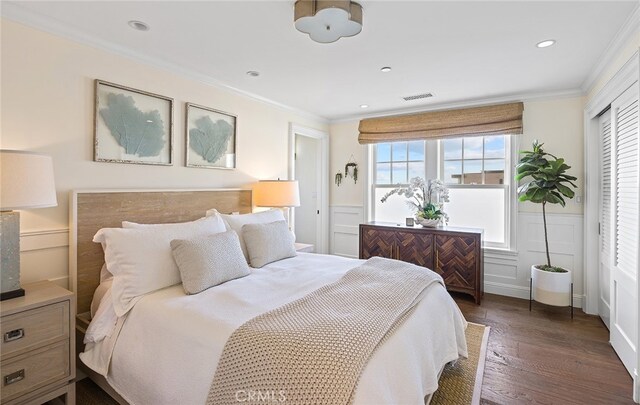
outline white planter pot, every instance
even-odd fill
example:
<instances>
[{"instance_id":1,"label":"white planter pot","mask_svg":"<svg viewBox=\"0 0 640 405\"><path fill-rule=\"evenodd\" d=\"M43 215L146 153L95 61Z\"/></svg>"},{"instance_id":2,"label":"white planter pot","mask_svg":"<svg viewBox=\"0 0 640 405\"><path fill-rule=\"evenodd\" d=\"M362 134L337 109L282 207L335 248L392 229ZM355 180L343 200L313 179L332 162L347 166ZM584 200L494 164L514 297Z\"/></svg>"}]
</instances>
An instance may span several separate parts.
<instances>
[{"instance_id":1,"label":"white planter pot","mask_svg":"<svg viewBox=\"0 0 640 405\"><path fill-rule=\"evenodd\" d=\"M559 306L567 306L571 305L571 294L572 272L568 271L564 273L543 271L538 269L535 265L531 267L532 289L533 299L538 302L550 305Z\"/></svg>"},{"instance_id":2,"label":"white planter pot","mask_svg":"<svg viewBox=\"0 0 640 405\"><path fill-rule=\"evenodd\" d=\"M415 222L424 227L435 227L439 226L441 220L439 219L428 219L417 217L416 216Z\"/></svg>"}]
</instances>

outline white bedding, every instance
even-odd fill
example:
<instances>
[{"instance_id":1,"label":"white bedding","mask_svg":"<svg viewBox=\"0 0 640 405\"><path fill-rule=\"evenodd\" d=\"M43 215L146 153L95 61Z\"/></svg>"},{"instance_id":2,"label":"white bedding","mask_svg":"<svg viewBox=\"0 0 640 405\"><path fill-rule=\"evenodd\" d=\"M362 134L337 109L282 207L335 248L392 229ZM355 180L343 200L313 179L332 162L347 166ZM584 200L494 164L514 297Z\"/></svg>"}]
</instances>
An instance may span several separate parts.
<instances>
[{"instance_id":1,"label":"white bedding","mask_svg":"<svg viewBox=\"0 0 640 405\"><path fill-rule=\"evenodd\" d=\"M204 404L210 387L217 363L227 340L234 330L253 317L302 297L324 285L336 281L347 271L363 261L332 256L302 253L296 257L279 261L252 271L251 275L225 283L195 295L185 295L181 285L166 288L143 297L128 314L118 320L117 328L111 336L101 342L88 344L81 358L89 367L106 376L108 381L120 395L132 404ZM384 344L376 350L362 374L356 393L354 404L424 404L423 398L437 389L438 374L446 363L467 355L464 333L466 322L456 304L441 285L433 283L413 313Z\"/></svg>"}]
</instances>

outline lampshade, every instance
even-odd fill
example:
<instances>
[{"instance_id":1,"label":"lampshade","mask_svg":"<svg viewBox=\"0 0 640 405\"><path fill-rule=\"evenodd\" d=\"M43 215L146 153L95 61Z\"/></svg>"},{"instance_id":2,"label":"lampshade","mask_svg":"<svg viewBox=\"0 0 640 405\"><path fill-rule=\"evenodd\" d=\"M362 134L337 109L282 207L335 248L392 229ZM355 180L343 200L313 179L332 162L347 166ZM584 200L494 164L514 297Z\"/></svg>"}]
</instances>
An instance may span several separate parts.
<instances>
[{"instance_id":1,"label":"lampshade","mask_svg":"<svg viewBox=\"0 0 640 405\"><path fill-rule=\"evenodd\" d=\"M298 181L290 180L265 180L257 182L253 189L253 198L256 206L267 207L296 207L300 206L300 202Z\"/></svg>"},{"instance_id":2,"label":"lampshade","mask_svg":"<svg viewBox=\"0 0 640 405\"><path fill-rule=\"evenodd\" d=\"M358 3L347 0L299 0L295 2L294 11L294 26L300 31L309 34L310 38L315 41L321 43L329 43L334 42L343 37L348 37L356 35L362 31L362 8Z\"/></svg>"},{"instance_id":3,"label":"lampshade","mask_svg":"<svg viewBox=\"0 0 640 405\"><path fill-rule=\"evenodd\" d=\"M0 210L4 211L20 209L49 207L57 205L52 158L48 156L25 151L9 150L0 150Z\"/></svg>"}]
</instances>

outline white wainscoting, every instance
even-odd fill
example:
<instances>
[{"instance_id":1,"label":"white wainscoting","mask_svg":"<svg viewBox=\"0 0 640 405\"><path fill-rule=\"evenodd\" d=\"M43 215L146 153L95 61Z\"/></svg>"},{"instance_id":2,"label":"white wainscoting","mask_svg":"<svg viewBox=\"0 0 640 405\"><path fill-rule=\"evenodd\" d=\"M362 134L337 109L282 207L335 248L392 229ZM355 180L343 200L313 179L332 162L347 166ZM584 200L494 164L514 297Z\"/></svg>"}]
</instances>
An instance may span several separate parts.
<instances>
[{"instance_id":1,"label":"white wainscoting","mask_svg":"<svg viewBox=\"0 0 640 405\"><path fill-rule=\"evenodd\" d=\"M65 288L68 288L69 277L68 270L68 255L69 233L69 229L56 229L50 230L21 232L20 238L21 262L21 284L45 280L51 281Z\"/></svg>"},{"instance_id":2,"label":"white wainscoting","mask_svg":"<svg viewBox=\"0 0 640 405\"><path fill-rule=\"evenodd\" d=\"M582 308L584 295L583 290L583 214L569 214L547 213L547 225L551 260L553 265L557 265L572 270L573 274L574 294L574 306ZM532 264L542 264L546 262L542 213L533 213L519 212L518 217L517 239L518 261L518 266L512 292L504 295L514 296L528 299L530 268ZM485 263L485 291L492 292L491 282L498 282L493 271L489 272Z\"/></svg>"},{"instance_id":3,"label":"white wainscoting","mask_svg":"<svg viewBox=\"0 0 640 405\"><path fill-rule=\"evenodd\" d=\"M362 206L354 206L334 205L330 207L330 253L336 255L353 258L359 258L359 224L364 223L364 211Z\"/></svg>"},{"instance_id":4,"label":"white wainscoting","mask_svg":"<svg viewBox=\"0 0 640 405\"><path fill-rule=\"evenodd\" d=\"M529 298L530 265L545 263L544 235L541 214L522 212L518 214L517 234L517 251L503 251L486 249L484 258L485 292L525 299ZM551 259L553 264L565 267L573 271L574 292L574 307L582 307L583 297L583 241L582 214L560 214L552 213L547 215ZM362 206L330 206L330 254L357 258L359 245L359 224L364 221L364 211Z\"/></svg>"}]
</instances>

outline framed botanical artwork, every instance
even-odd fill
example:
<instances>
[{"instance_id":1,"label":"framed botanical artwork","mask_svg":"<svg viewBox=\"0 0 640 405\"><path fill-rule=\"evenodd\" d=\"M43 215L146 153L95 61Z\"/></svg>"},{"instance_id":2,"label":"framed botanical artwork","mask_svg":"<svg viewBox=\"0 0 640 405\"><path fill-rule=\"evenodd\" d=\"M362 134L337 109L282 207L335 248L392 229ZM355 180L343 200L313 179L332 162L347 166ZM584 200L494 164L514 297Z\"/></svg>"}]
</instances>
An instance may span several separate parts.
<instances>
[{"instance_id":1,"label":"framed botanical artwork","mask_svg":"<svg viewBox=\"0 0 640 405\"><path fill-rule=\"evenodd\" d=\"M173 99L163 96L99 80L95 81L95 118L94 161L106 162L163 165L173 165Z\"/></svg>"},{"instance_id":2,"label":"framed botanical artwork","mask_svg":"<svg viewBox=\"0 0 640 405\"><path fill-rule=\"evenodd\" d=\"M231 114L191 103L186 103L186 167L197 167L223 169L234 169L236 165L236 149L237 117Z\"/></svg>"}]
</instances>

